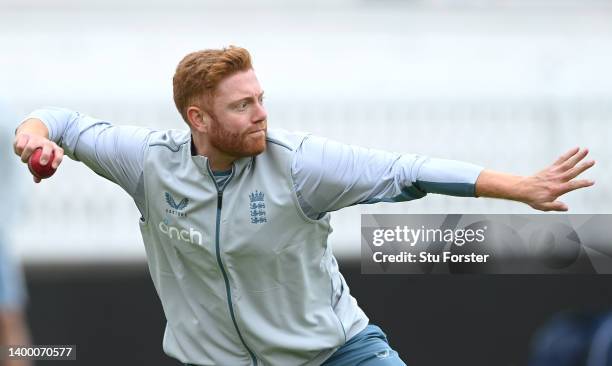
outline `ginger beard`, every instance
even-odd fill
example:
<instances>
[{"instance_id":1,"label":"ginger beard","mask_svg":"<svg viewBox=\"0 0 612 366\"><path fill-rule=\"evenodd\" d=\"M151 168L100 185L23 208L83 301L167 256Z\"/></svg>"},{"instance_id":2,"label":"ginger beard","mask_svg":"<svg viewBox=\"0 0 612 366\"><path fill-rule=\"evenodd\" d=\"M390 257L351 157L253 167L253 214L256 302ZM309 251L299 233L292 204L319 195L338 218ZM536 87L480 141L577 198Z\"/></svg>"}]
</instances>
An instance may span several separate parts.
<instances>
[{"instance_id":1,"label":"ginger beard","mask_svg":"<svg viewBox=\"0 0 612 366\"><path fill-rule=\"evenodd\" d=\"M245 157L257 155L265 151L266 145L266 120L262 121L260 126L254 126L243 131L229 131L223 124L219 122L216 116L211 116L211 120L208 139L210 144L218 150L226 154L236 157ZM253 131L264 129L262 131L253 133Z\"/></svg>"}]
</instances>

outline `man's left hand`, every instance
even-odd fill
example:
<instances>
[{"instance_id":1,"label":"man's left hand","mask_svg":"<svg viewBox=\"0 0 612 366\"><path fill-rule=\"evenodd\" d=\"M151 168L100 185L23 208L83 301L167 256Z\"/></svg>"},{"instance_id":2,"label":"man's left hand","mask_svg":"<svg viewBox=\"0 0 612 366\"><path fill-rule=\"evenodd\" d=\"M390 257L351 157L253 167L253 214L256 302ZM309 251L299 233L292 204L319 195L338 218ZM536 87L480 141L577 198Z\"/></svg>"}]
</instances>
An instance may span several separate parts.
<instances>
[{"instance_id":1,"label":"man's left hand","mask_svg":"<svg viewBox=\"0 0 612 366\"><path fill-rule=\"evenodd\" d=\"M532 176L526 177L522 184L524 198L523 201L535 209L546 211L568 211L568 206L564 203L556 199L568 192L578 189L588 187L593 185L594 181L586 179L574 179L587 170L595 165L594 160L580 162L585 158L588 153L588 149L583 149L575 148L570 150L557 159L552 165Z\"/></svg>"},{"instance_id":2,"label":"man's left hand","mask_svg":"<svg viewBox=\"0 0 612 366\"><path fill-rule=\"evenodd\" d=\"M538 210L547 211L568 211L568 205L556 199L564 194L577 189L593 186L594 181L586 179L574 179L595 164L594 160L581 162L588 153L588 149L573 148L561 156L549 167L531 176L523 177L493 171L486 169L481 172L476 183L476 196L508 199L523 202Z\"/></svg>"}]
</instances>

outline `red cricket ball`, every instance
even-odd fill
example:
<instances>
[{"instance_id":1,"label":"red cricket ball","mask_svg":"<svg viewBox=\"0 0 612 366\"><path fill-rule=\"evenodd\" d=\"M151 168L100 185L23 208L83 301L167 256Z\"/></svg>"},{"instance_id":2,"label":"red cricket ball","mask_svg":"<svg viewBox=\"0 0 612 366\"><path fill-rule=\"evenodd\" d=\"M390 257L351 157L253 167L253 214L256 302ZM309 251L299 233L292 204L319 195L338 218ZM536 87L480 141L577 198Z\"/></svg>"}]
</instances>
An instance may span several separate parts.
<instances>
[{"instance_id":1,"label":"red cricket ball","mask_svg":"<svg viewBox=\"0 0 612 366\"><path fill-rule=\"evenodd\" d=\"M28 163L28 167L31 173L36 177L42 179L49 178L55 173L56 169L52 168L52 162L54 158L54 153L52 150L49 160L45 166L40 163L40 159L42 152L42 148L37 148L34 152L30 157Z\"/></svg>"}]
</instances>

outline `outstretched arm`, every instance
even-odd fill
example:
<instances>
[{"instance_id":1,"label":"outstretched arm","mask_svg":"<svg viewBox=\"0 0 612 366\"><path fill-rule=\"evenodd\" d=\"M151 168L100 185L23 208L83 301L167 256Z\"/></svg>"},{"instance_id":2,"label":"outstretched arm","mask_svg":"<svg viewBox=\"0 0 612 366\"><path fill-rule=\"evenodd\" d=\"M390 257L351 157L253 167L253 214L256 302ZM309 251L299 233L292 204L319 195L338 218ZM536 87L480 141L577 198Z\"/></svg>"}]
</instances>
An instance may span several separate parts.
<instances>
[{"instance_id":1,"label":"outstretched arm","mask_svg":"<svg viewBox=\"0 0 612 366\"><path fill-rule=\"evenodd\" d=\"M308 136L296 151L292 167L292 174L294 181L294 189L301 207L307 216L314 219L321 217L325 213L356 204L383 202L397 202L418 199L429 193L468 197L475 197L475 183L483 168L477 165L451 160L430 158L426 156L393 153L343 144L328 139L315 136Z\"/></svg>"},{"instance_id":2,"label":"outstretched arm","mask_svg":"<svg viewBox=\"0 0 612 366\"><path fill-rule=\"evenodd\" d=\"M538 210L547 211L568 211L567 205L557 199L564 194L577 189L592 186L594 181L586 179L574 179L595 164L594 160L581 162L588 153L588 149L573 148L557 159L552 165L531 176L524 177L488 170L484 170L480 175L476 183L476 196L508 199L523 202Z\"/></svg>"},{"instance_id":3,"label":"outstretched arm","mask_svg":"<svg viewBox=\"0 0 612 366\"><path fill-rule=\"evenodd\" d=\"M559 196L572 190L592 185L593 181L573 179L594 165L593 161L579 163L588 154L587 150L572 149L558 159L554 164L532 176L525 177L492 171L472 164L451 160L431 158L425 156L391 153L343 144L317 136L308 136L296 152L292 168L295 191L302 210L311 218L319 218L325 213L352 205L366 203L407 201L423 197L429 193L468 197L487 197L508 199L523 202L538 210L567 210L567 206L556 200Z\"/></svg>"},{"instance_id":4,"label":"outstretched arm","mask_svg":"<svg viewBox=\"0 0 612 366\"><path fill-rule=\"evenodd\" d=\"M119 185L135 199L137 205L141 208L138 195L143 169L144 153L151 130L147 128L131 126L120 126L65 109L57 108L49 108L33 111L17 129L14 144L15 152L25 164L34 151L38 148L42 148L41 164L48 161L53 150L55 156L52 166L57 168L61 162L64 153L73 159L82 162L98 174ZM34 178L35 182L40 182L39 178Z\"/></svg>"}]
</instances>

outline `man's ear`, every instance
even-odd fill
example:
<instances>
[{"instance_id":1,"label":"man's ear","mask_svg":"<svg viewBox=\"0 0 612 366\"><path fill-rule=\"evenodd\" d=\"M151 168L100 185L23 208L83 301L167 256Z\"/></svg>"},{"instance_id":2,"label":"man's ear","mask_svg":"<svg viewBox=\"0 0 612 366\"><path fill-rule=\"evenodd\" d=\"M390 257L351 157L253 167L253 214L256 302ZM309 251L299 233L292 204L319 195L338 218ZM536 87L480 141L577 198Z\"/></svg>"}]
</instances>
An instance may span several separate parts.
<instances>
[{"instance_id":1,"label":"man's ear","mask_svg":"<svg viewBox=\"0 0 612 366\"><path fill-rule=\"evenodd\" d=\"M190 106L187 110L187 115L191 128L199 132L207 133L210 125L211 119L210 115L202 109L196 106Z\"/></svg>"}]
</instances>

